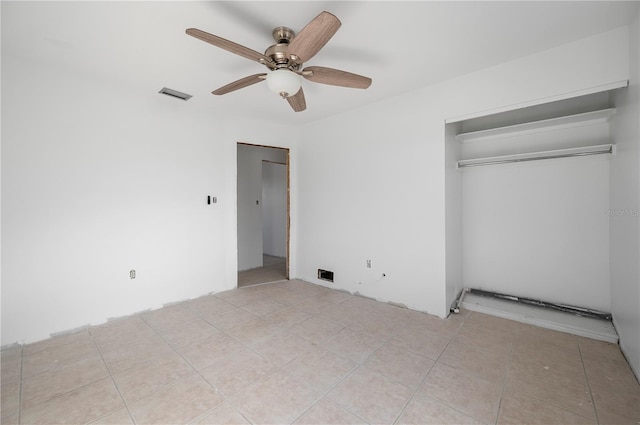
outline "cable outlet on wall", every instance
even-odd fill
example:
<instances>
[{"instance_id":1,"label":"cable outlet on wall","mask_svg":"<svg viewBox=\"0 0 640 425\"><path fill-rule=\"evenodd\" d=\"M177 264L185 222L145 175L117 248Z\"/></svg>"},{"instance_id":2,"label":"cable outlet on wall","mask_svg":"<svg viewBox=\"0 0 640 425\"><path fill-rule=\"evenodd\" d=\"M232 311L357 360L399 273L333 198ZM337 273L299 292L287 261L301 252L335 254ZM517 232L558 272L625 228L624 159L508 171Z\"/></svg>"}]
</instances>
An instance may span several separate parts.
<instances>
[{"instance_id":1,"label":"cable outlet on wall","mask_svg":"<svg viewBox=\"0 0 640 425\"><path fill-rule=\"evenodd\" d=\"M367 259L366 262L366 266L367 268L371 268L372 266L372 261L369 259Z\"/></svg>"}]
</instances>

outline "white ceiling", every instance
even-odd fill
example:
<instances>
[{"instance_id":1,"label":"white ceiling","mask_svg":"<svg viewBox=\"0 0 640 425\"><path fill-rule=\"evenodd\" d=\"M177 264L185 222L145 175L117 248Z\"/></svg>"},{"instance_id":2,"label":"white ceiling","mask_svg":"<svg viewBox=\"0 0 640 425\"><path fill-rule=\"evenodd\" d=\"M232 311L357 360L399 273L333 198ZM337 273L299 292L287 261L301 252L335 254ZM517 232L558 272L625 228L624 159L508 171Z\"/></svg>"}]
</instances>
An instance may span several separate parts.
<instances>
[{"instance_id":1,"label":"white ceiling","mask_svg":"<svg viewBox=\"0 0 640 425\"><path fill-rule=\"evenodd\" d=\"M354 108L423 86L464 74L628 24L636 12L639 2L590 1L546 2L430 2L327 1L247 2L136 1L132 2L23 2L2 1L2 55L15 55L46 67L71 69L92 74L109 84L120 84L152 94L158 102L183 102L156 93L164 86L194 95L188 102L190 108L201 108L212 114L231 112L284 123L303 123ZM264 66L185 35L185 28L195 27L261 52L273 43L271 32L275 26L288 26L297 31L324 9L340 17L343 25L325 47L305 65L327 66L371 77L374 81L368 90L350 89L303 82L307 103L307 111L294 113L287 103L268 91L263 82L223 96L211 95L212 90L245 76L265 71Z\"/></svg>"}]
</instances>

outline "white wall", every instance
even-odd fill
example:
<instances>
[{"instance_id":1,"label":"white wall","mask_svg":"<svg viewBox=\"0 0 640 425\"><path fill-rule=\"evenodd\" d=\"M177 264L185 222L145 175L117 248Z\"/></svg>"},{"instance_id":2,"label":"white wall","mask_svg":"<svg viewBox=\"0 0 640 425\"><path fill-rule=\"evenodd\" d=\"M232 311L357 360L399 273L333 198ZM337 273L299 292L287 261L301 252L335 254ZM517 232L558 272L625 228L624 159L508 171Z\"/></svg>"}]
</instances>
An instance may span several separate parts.
<instances>
[{"instance_id":1,"label":"white wall","mask_svg":"<svg viewBox=\"0 0 640 425\"><path fill-rule=\"evenodd\" d=\"M463 246L464 227L463 222L463 175L457 168L457 161L462 159L462 146L454 137L460 130L460 124L446 124L445 135L445 206L446 256L446 305L451 307L464 287Z\"/></svg>"},{"instance_id":2,"label":"white wall","mask_svg":"<svg viewBox=\"0 0 640 425\"><path fill-rule=\"evenodd\" d=\"M237 285L236 217L236 141L268 143L263 133L281 134L281 129L269 127L268 123L249 123L230 117L215 118L198 112L189 103L166 97L147 87L130 87L125 84L74 73L74 69L60 69L2 56L2 345L40 339L59 332L188 298L232 288ZM206 195L218 196L218 204L206 204ZM128 278L131 268L138 272L135 281Z\"/></svg>"},{"instance_id":3,"label":"white wall","mask_svg":"<svg viewBox=\"0 0 640 425\"><path fill-rule=\"evenodd\" d=\"M449 312L446 297L444 119L545 99L628 78L628 42L625 28L593 37L368 106L362 109L297 128L301 143L279 141L274 135L282 134L282 129L270 129L268 124L194 114L186 104L137 87L121 87L115 83L2 56L2 66L2 344L39 339L57 332L210 292L235 287L237 276L236 192L236 141L296 148L291 150L291 276L315 281L317 267L336 271L335 286L403 304L444 317ZM207 194L218 196L219 202L214 208L205 203ZM139 277L132 282L127 272L135 267ZM373 260L373 269L365 269L366 258Z\"/></svg>"},{"instance_id":4,"label":"white wall","mask_svg":"<svg viewBox=\"0 0 640 425\"><path fill-rule=\"evenodd\" d=\"M604 212L609 208L609 167L608 156L483 166L462 169L464 214L464 275L465 287L474 288L610 312L609 245L609 222ZM470 142L461 145L463 159L478 158L610 143L609 124L605 122L577 127ZM505 115L520 121L532 112L512 111ZM609 96L605 92L605 104L600 107L609 107ZM559 106L549 105L550 110Z\"/></svg>"},{"instance_id":5,"label":"white wall","mask_svg":"<svg viewBox=\"0 0 640 425\"><path fill-rule=\"evenodd\" d=\"M286 164L263 161L262 166L262 222L263 244L263 253L269 255L280 257L286 257L287 251L287 168Z\"/></svg>"},{"instance_id":6,"label":"white wall","mask_svg":"<svg viewBox=\"0 0 640 425\"><path fill-rule=\"evenodd\" d=\"M621 28L409 93L354 111L304 126L299 150L298 177L299 189L298 233L305 236L299 242L298 277L321 284L316 275L318 267L335 271L335 287L377 298L397 302L444 317L448 314L450 298L447 294L445 196L445 121L454 122L468 117L574 96L580 92L628 78L628 29ZM372 270L365 267L366 258L373 261ZM371 89L375 90L376 79L374 75ZM461 252L447 252L459 258Z\"/></svg>"},{"instance_id":7,"label":"white wall","mask_svg":"<svg viewBox=\"0 0 640 425\"><path fill-rule=\"evenodd\" d=\"M317 268L335 271L333 287L360 293L383 300L401 303L413 308L443 315L444 295L444 220L443 149L442 138L444 130L442 119L427 105L423 108L408 108L404 100L409 98L412 105L416 105L421 95L408 95L310 125L304 128L305 139L299 144L299 229L300 235L298 276L311 282L325 283L317 279ZM372 267L368 269L365 262L372 260Z\"/></svg>"},{"instance_id":8,"label":"white wall","mask_svg":"<svg viewBox=\"0 0 640 425\"><path fill-rule=\"evenodd\" d=\"M609 162L606 156L593 156L467 168L463 170L464 286L524 297L606 311L610 312L609 255L609 239L608 218L605 213L609 207Z\"/></svg>"},{"instance_id":9,"label":"white wall","mask_svg":"<svg viewBox=\"0 0 640 425\"><path fill-rule=\"evenodd\" d=\"M620 345L637 377L640 377L640 227L640 94L640 40L639 21L637 16L630 32L629 54L630 58L630 83L628 89L618 91L615 100L617 111L612 127L614 140L617 146L617 155L611 160L610 194L610 213L609 218L610 228L611 300L614 324L620 336Z\"/></svg>"},{"instance_id":10,"label":"white wall","mask_svg":"<svg viewBox=\"0 0 640 425\"><path fill-rule=\"evenodd\" d=\"M238 271L241 271L263 266L263 232L262 211L263 207L262 198L262 166L263 160L286 162L287 152L283 149L278 149L242 144L238 144L238 167L237 171L238 185L238 202L237 206L238 216Z\"/></svg>"},{"instance_id":11,"label":"white wall","mask_svg":"<svg viewBox=\"0 0 640 425\"><path fill-rule=\"evenodd\" d=\"M447 85L452 87L446 101L455 106L444 113L448 122L456 122L473 117L486 115L573 97L584 94L584 90L599 91L600 87L612 83L629 79L628 27L622 27L617 29L570 43L448 81Z\"/></svg>"}]
</instances>

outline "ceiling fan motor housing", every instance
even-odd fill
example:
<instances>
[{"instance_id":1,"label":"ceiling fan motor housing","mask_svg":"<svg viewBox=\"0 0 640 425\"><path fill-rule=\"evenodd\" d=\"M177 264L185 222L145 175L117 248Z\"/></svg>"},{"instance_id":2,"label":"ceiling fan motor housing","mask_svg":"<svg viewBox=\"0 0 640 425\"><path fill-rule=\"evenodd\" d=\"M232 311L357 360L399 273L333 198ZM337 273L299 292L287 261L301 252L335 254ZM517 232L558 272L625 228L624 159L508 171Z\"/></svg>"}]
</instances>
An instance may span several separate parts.
<instances>
[{"instance_id":1,"label":"ceiling fan motor housing","mask_svg":"<svg viewBox=\"0 0 640 425\"><path fill-rule=\"evenodd\" d=\"M276 65L280 65L276 67L288 66L290 61L286 53L288 44L282 43L278 43L267 48L264 54L268 57L271 58Z\"/></svg>"},{"instance_id":2,"label":"ceiling fan motor housing","mask_svg":"<svg viewBox=\"0 0 640 425\"><path fill-rule=\"evenodd\" d=\"M301 63L292 60L291 56L287 54L287 49L289 44L295 35L295 32L287 27L281 26L275 28L272 32L272 36L277 43L267 48L264 54L271 59L276 64L276 68L288 68L296 72L300 68Z\"/></svg>"},{"instance_id":3,"label":"ceiling fan motor housing","mask_svg":"<svg viewBox=\"0 0 640 425\"><path fill-rule=\"evenodd\" d=\"M279 44L289 44L295 35L295 33L292 29L283 26L279 26L272 31L272 35L275 42Z\"/></svg>"}]
</instances>

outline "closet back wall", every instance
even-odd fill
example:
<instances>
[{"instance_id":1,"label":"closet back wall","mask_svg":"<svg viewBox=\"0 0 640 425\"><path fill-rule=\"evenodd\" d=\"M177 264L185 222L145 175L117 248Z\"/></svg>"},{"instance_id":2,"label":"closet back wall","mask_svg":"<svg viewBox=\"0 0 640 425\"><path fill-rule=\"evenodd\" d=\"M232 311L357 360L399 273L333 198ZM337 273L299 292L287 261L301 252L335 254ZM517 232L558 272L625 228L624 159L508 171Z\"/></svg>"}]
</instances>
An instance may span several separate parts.
<instances>
[{"instance_id":1,"label":"closet back wall","mask_svg":"<svg viewBox=\"0 0 640 425\"><path fill-rule=\"evenodd\" d=\"M606 212L609 207L609 161L607 155L546 160L532 162L467 168L463 173L463 226L464 230L463 255L465 287L476 288L559 303L610 311L609 252L609 219Z\"/></svg>"}]
</instances>

